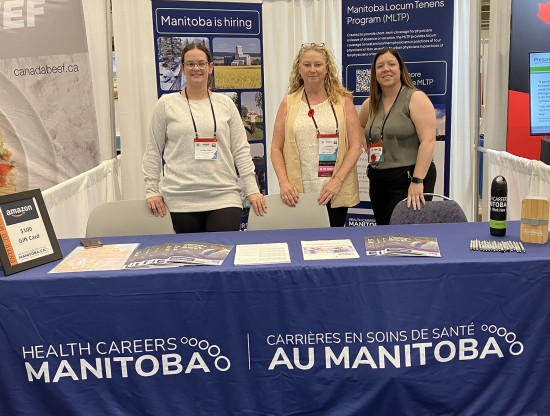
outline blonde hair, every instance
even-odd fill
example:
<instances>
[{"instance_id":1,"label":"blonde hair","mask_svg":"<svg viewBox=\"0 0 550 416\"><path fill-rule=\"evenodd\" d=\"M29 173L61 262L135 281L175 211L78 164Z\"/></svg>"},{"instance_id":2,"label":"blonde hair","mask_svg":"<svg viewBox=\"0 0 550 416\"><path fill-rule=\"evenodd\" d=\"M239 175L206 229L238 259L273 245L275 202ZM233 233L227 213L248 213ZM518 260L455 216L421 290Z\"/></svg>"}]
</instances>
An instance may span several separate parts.
<instances>
[{"instance_id":1,"label":"blonde hair","mask_svg":"<svg viewBox=\"0 0 550 416\"><path fill-rule=\"evenodd\" d=\"M386 53L392 54L398 62L400 71L400 78L401 84L412 89L417 89L413 83L403 60L399 53L393 48L386 47L377 52L372 61L370 72L370 94L369 107L368 120L374 120L378 111L382 96L381 88L376 78L376 62L380 56Z\"/></svg>"},{"instance_id":2,"label":"blonde hair","mask_svg":"<svg viewBox=\"0 0 550 416\"><path fill-rule=\"evenodd\" d=\"M330 102L334 103L338 102L341 98L348 95L351 96L351 92L344 88L339 79L337 66L332 51L323 44L315 43L303 44L298 52L292 64L289 80L288 94L291 94L303 87L304 83L299 71L300 62L303 56L306 52L313 51L319 52L324 56L327 67L327 73L324 80L324 87L330 101Z\"/></svg>"}]
</instances>

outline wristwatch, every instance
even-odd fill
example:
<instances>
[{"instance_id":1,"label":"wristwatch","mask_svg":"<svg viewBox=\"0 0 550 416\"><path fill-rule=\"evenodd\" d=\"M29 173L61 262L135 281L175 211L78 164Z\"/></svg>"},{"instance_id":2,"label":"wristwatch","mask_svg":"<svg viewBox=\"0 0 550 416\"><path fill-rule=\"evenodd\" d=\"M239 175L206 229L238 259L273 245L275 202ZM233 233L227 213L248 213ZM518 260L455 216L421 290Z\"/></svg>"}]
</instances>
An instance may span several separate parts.
<instances>
[{"instance_id":1,"label":"wristwatch","mask_svg":"<svg viewBox=\"0 0 550 416\"><path fill-rule=\"evenodd\" d=\"M423 183L423 179L422 178L414 177L414 175L411 179L411 182L414 183L421 184Z\"/></svg>"}]
</instances>

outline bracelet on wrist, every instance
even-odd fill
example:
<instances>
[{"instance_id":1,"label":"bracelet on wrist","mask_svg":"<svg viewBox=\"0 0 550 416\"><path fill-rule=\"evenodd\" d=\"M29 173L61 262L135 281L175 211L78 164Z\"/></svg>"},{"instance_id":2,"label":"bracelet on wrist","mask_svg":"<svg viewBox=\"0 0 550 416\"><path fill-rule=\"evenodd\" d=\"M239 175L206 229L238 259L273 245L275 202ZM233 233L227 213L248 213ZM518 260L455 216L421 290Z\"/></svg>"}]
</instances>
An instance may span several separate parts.
<instances>
[{"instance_id":1,"label":"bracelet on wrist","mask_svg":"<svg viewBox=\"0 0 550 416\"><path fill-rule=\"evenodd\" d=\"M338 179L339 180L343 183L344 181L345 180L336 175L333 176L333 177Z\"/></svg>"}]
</instances>

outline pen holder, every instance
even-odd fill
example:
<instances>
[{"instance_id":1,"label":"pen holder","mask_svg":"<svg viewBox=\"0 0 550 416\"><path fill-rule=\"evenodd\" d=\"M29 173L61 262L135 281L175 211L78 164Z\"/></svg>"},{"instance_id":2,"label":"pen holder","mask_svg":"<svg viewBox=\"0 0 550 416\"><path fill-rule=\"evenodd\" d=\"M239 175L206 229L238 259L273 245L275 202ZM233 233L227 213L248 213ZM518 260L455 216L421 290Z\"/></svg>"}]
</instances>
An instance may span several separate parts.
<instances>
[{"instance_id":1,"label":"pen holder","mask_svg":"<svg viewBox=\"0 0 550 416\"><path fill-rule=\"evenodd\" d=\"M530 196L523 199L521 213L520 238L522 242L541 244L546 244L548 240L549 208L549 202L547 198L543 197L532 197Z\"/></svg>"}]
</instances>

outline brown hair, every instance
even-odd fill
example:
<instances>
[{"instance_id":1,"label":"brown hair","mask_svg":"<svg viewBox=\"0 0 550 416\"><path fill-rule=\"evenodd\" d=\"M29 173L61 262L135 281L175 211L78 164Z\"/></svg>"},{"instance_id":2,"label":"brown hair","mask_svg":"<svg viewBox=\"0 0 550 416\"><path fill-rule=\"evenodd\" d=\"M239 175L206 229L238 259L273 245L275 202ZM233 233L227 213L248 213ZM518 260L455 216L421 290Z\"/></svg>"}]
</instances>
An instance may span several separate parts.
<instances>
[{"instance_id":1,"label":"brown hair","mask_svg":"<svg viewBox=\"0 0 550 416\"><path fill-rule=\"evenodd\" d=\"M209 50L205 45L198 43L188 43L183 49L181 55L181 64L184 65L184 57L187 52L193 49L197 49L205 53L207 58L207 63L212 63L213 62L211 54ZM210 74L209 73L207 87L211 89L213 82L212 75Z\"/></svg>"},{"instance_id":2,"label":"brown hair","mask_svg":"<svg viewBox=\"0 0 550 416\"><path fill-rule=\"evenodd\" d=\"M370 95L368 119L371 120L376 116L382 96L381 88L376 78L376 62L380 56L386 53L390 53L397 59L400 70L400 78L401 84L410 88L416 89L409 74L405 64L401 56L394 48L386 47L377 52L372 61L370 72Z\"/></svg>"},{"instance_id":3,"label":"brown hair","mask_svg":"<svg viewBox=\"0 0 550 416\"><path fill-rule=\"evenodd\" d=\"M317 43L303 44L295 58L292 65L289 81L288 94L291 94L297 91L303 86L304 82L299 72L299 65L304 53L312 50L320 53L324 56L327 67L327 73L324 80L324 87L330 101L330 102L335 103L341 99L344 96L352 94L347 89L343 87L338 77L338 72L336 63L332 51L323 44Z\"/></svg>"}]
</instances>

